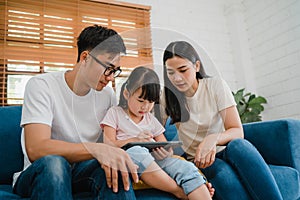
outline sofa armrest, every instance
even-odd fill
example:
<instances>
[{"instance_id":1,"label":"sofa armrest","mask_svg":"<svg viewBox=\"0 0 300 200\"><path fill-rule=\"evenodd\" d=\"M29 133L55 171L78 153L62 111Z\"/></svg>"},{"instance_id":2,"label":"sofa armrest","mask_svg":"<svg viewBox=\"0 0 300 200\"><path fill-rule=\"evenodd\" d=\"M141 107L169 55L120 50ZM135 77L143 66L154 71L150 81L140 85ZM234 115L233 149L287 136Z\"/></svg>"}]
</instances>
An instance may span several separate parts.
<instances>
[{"instance_id":1,"label":"sofa armrest","mask_svg":"<svg viewBox=\"0 0 300 200\"><path fill-rule=\"evenodd\" d=\"M290 119L283 119L281 120L266 121L260 122L249 123L243 125L245 135L245 139L249 140L258 150L268 164L289 166L295 168L300 172L300 120Z\"/></svg>"},{"instance_id":2,"label":"sofa armrest","mask_svg":"<svg viewBox=\"0 0 300 200\"><path fill-rule=\"evenodd\" d=\"M3 107L0 107L0 184L11 184L13 174L18 171L22 170L23 166L23 155L21 145L21 130L20 123L22 107L20 106L7 106Z\"/></svg>"}]
</instances>

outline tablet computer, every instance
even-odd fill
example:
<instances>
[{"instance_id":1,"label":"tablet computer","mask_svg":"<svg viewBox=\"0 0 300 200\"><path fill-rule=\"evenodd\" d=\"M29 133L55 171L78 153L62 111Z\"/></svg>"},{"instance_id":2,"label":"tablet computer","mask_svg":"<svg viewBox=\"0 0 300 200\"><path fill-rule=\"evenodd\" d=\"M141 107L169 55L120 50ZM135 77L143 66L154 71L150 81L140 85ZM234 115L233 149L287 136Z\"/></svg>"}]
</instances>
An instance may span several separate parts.
<instances>
[{"instance_id":1,"label":"tablet computer","mask_svg":"<svg viewBox=\"0 0 300 200\"><path fill-rule=\"evenodd\" d=\"M176 147L180 147L182 145L182 141L168 141L164 142L134 142L128 143L121 147L122 149L126 150L134 146L141 146L146 148L150 150L148 151L151 151L156 148L163 147L166 149L169 149L171 147L175 148Z\"/></svg>"}]
</instances>

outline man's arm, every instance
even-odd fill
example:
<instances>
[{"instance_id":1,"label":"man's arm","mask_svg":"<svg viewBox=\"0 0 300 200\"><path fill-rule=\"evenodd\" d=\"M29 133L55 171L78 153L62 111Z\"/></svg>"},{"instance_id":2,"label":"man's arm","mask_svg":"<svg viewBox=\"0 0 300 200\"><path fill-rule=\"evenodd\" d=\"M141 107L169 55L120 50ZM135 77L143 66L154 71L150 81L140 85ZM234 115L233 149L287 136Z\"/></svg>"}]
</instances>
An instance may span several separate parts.
<instances>
[{"instance_id":1,"label":"man's arm","mask_svg":"<svg viewBox=\"0 0 300 200\"><path fill-rule=\"evenodd\" d=\"M25 139L25 145L28 157L29 157L30 161L34 161L44 156L49 155L58 155L62 156L67 159L70 163L82 161L87 160L94 158L98 160L102 167L105 171L107 184L111 189L111 186L116 193L118 190L118 171L121 171L124 188L125 190L129 190L130 185L128 172L131 173L132 178L136 183L138 180L137 171L137 167L132 161L130 157L124 150L101 143L71 143L58 140L51 139L51 129L48 125L33 123L31 124L24 125Z\"/></svg>"},{"instance_id":2,"label":"man's arm","mask_svg":"<svg viewBox=\"0 0 300 200\"><path fill-rule=\"evenodd\" d=\"M51 129L48 125L42 124L32 123L34 124L28 124L24 126L25 139L25 143L27 154L31 162L36 160L44 156L49 155L58 155L62 156L67 159L70 163L82 161L94 158L87 149L83 143L71 143L58 140L51 139Z\"/></svg>"}]
</instances>

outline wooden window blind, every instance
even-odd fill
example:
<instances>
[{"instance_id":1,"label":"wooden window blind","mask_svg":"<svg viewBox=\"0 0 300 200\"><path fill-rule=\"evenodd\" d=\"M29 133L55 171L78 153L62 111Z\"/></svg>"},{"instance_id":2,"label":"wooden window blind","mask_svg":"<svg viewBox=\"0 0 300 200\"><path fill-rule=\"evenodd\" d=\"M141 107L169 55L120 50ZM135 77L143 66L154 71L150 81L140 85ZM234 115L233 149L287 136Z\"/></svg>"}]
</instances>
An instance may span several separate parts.
<instances>
[{"instance_id":1,"label":"wooden window blind","mask_svg":"<svg viewBox=\"0 0 300 200\"><path fill-rule=\"evenodd\" d=\"M127 49L127 54L121 61L122 70L124 71L123 76L133 68L139 65L144 65L151 66L152 62L152 54L150 24L150 6L145 6L111 1L69 0L0 0L0 105L5 105L22 104L22 99L25 86L29 78L37 74L48 72L71 69L76 62L77 56L76 40L82 29L87 26L96 24L105 26L113 29L122 35Z\"/></svg>"}]
</instances>

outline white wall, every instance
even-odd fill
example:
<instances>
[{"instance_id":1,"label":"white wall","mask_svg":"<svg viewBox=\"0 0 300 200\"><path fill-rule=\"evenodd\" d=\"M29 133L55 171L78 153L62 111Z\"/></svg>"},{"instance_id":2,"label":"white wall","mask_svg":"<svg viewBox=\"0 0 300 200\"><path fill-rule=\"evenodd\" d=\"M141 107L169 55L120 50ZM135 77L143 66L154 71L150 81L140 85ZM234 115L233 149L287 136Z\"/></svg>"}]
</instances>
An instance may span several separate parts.
<instances>
[{"instance_id":1,"label":"white wall","mask_svg":"<svg viewBox=\"0 0 300 200\"><path fill-rule=\"evenodd\" d=\"M242 88L267 98L268 102L263 116L264 120L278 119L287 117L300 119L300 0L195 0L125 0L123 1L151 6L151 22L154 60L157 72L161 74L162 51L170 41L179 40L188 40L198 49L207 71L212 75L221 74L228 83L232 90Z\"/></svg>"},{"instance_id":2,"label":"white wall","mask_svg":"<svg viewBox=\"0 0 300 200\"><path fill-rule=\"evenodd\" d=\"M270 119L287 118L287 117L300 119L300 0L243 0L245 22L247 25L247 31L249 38L249 44L253 66L252 67L255 75L256 89L258 93L266 97L268 101L264 115L265 120Z\"/></svg>"},{"instance_id":3,"label":"white wall","mask_svg":"<svg viewBox=\"0 0 300 200\"><path fill-rule=\"evenodd\" d=\"M235 77L230 39L224 15L224 11L223 0L123 0L127 2L147 5L151 6L151 16L152 40L154 59L158 73L161 73L162 67L162 55L165 48L171 41L180 40L186 40L192 43L195 48L198 49L200 56L207 72L211 75L216 75L221 74L223 77L234 90L236 87L236 77Z\"/></svg>"}]
</instances>

